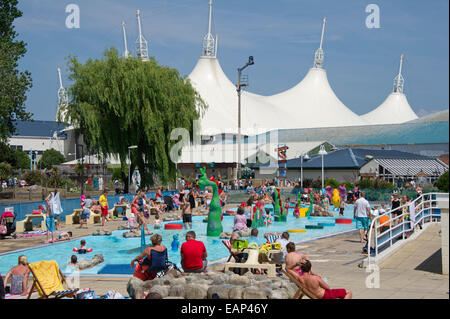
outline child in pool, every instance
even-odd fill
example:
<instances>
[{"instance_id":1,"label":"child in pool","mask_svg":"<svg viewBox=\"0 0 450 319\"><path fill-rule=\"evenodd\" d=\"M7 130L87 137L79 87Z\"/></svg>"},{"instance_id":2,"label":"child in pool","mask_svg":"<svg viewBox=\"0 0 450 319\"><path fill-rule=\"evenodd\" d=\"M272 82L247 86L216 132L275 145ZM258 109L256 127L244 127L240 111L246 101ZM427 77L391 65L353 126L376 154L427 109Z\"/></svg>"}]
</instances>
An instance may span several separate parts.
<instances>
[{"instance_id":1,"label":"child in pool","mask_svg":"<svg viewBox=\"0 0 450 319\"><path fill-rule=\"evenodd\" d=\"M171 244L172 250L173 251L178 251L180 245L179 238L178 234L174 234L173 236L173 240Z\"/></svg>"},{"instance_id":2,"label":"child in pool","mask_svg":"<svg viewBox=\"0 0 450 319\"><path fill-rule=\"evenodd\" d=\"M85 254L90 250L92 250L86 247L86 242L85 240L81 240L80 242L80 246L77 250L78 253L81 254Z\"/></svg>"},{"instance_id":3,"label":"child in pool","mask_svg":"<svg viewBox=\"0 0 450 319\"><path fill-rule=\"evenodd\" d=\"M290 202L290 198L286 198L285 200L284 207L285 211L287 212L289 210Z\"/></svg>"},{"instance_id":4,"label":"child in pool","mask_svg":"<svg viewBox=\"0 0 450 319\"><path fill-rule=\"evenodd\" d=\"M294 210L294 215L297 219L298 218L300 217L299 204L300 203L296 203Z\"/></svg>"},{"instance_id":5,"label":"child in pool","mask_svg":"<svg viewBox=\"0 0 450 319\"><path fill-rule=\"evenodd\" d=\"M156 216L155 214L154 229L158 229L161 228L161 220L158 218L160 218L158 214Z\"/></svg>"},{"instance_id":6,"label":"child in pool","mask_svg":"<svg viewBox=\"0 0 450 319\"><path fill-rule=\"evenodd\" d=\"M134 211L133 213L133 209L132 208L130 215L128 219L128 226L131 232L134 232L135 226L135 221L136 217Z\"/></svg>"}]
</instances>

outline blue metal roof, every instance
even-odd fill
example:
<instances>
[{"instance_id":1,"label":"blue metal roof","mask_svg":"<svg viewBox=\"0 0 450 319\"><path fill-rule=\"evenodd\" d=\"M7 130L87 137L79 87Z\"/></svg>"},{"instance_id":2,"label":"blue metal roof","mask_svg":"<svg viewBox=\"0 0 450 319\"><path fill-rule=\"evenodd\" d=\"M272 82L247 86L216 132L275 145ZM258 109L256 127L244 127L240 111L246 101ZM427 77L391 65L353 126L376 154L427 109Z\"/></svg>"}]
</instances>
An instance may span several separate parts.
<instances>
[{"instance_id":1,"label":"blue metal roof","mask_svg":"<svg viewBox=\"0 0 450 319\"><path fill-rule=\"evenodd\" d=\"M64 137L67 135L64 133L60 133L60 131L67 127L65 124L54 121L44 121L37 120L33 121L16 121L16 133L12 136L35 137L44 137L51 138L56 130L58 133L58 137Z\"/></svg>"},{"instance_id":2,"label":"blue metal roof","mask_svg":"<svg viewBox=\"0 0 450 319\"><path fill-rule=\"evenodd\" d=\"M404 152L393 150L377 150L358 148L345 148L334 151L328 152L328 154L324 156L324 168L327 169L335 168L342 169L350 169L359 168L367 163L366 156L372 156L375 160L376 158L391 159L430 159L430 157ZM308 160L303 160L303 169L321 169L322 165L322 159L321 155L314 155ZM287 160L286 167L292 169L300 169L300 159L295 159ZM285 164L280 164L281 168ZM266 164L261 166L267 166Z\"/></svg>"}]
</instances>

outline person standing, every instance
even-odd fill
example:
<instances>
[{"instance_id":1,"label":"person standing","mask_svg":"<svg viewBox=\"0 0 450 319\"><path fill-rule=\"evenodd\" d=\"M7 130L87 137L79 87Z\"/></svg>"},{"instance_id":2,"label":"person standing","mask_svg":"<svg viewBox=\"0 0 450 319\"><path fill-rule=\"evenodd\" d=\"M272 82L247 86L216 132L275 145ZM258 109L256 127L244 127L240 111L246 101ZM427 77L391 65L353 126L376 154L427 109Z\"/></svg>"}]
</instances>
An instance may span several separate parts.
<instances>
[{"instance_id":1,"label":"person standing","mask_svg":"<svg viewBox=\"0 0 450 319\"><path fill-rule=\"evenodd\" d=\"M366 195L364 191L360 191L360 198L355 202L354 207L354 219L356 219L356 226L359 230L360 238L361 243L364 243L364 240L367 241L367 233L369 229L371 212L369 202L365 198Z\"/></svg>"},{"instance_id":2,"label":"person standing","mask_svg":"<svg viewBox=\"0 0 450 319\"><path fill-rule=\"evenodd\" d=\"M401 202L398 196L398 192L394 192L393 196L391 199L391 212L393 221L393 225L397 225L399 223L399 219L396 217L398 216L402 213L400 209L397 209L401 206Z\"/></svg>"},{"instance_id":3,"label":"person standing","mask_svg":"<svg viewBox=\"0 0 450 319\"><path fill-rule=\"evenodd\" d=\"M57 189L56 189L48 195L47 200L50 206L53 215L55 219L55 225L59 226L60 227L59 223L60 215L62 214L63 210L61 205L60 196L60 195Z\"/></svg>"},{"instance_id":4,"label":"person standing","mask_svg":"<svg viewBox=\"0 0 450 319\"><path fill-rule=\"evenodd\" d=\"M99 199L99 201L101 208L101 219L102 227L104 227L105 226L108 215L108 207L107 196L107 192L105 188L102 193Z\"/></svg>"},{"instance_id":5,"label":"person standing","mask_svg":"<svg viewBox=\"0 0 450 319\"><path fill-rule=\"evenodd\" d=\"M187 199L187 195L183 197L182 208L182 219L184 224L184 228L187 229L189 224L190 229L192 229L192 212L190 203Z\"/></svg>"},{"instance_id":6,"label":"person standing","mask_svg":"<svg viewBox=\"0 0 450 319\"><path fill-rule=\"evenodd\" d=\"M54 215L52 210L52 206L50 202L49 201L49 196L48 198L47 196L46 201L47 206L45 211L46 215L45 221L47 232L47 242L51 242L49 240L49 236L51 232L51 240L52 244L54 242L55 222Z\"/></svg>"}]
</instances>

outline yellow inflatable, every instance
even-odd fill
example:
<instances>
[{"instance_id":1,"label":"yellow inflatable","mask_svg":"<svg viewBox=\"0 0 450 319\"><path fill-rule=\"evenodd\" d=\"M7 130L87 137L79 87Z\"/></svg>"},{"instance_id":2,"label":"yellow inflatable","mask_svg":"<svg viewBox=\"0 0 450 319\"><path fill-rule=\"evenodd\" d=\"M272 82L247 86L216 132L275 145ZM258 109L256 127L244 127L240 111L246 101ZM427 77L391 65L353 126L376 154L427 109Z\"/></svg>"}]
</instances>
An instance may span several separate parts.
<instances>
[{"instance_id":1,"label":"yellow inflatable","mask_svg":"<svg viewBox=\"0 0 450 319\"><path fill-rule=\"evenodd\" d=\"M307 208L301 208L299 209L300 213L300 217L306 217L306 212L308 211L309 207L305 207Z\"/></svg>"},{"instance_id":2,"label":"yellow inflatable","mask_svg":"<svg viewBox=\"0 0 450 319\"><path fill-rule=\"evenodd\" d=\"M332 201L333 203L335 208L339 209L340 205L340 200L339 191L336 189L334 189L332 193Z\"/></svg>"}]
</instances>

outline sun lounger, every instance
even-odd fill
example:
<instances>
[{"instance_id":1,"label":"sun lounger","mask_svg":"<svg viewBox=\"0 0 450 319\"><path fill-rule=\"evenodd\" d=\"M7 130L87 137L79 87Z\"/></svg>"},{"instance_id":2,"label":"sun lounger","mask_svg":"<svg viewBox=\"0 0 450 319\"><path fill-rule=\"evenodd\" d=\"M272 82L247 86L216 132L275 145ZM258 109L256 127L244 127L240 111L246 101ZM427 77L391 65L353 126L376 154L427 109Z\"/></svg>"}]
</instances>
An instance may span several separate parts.
<instances>
[{"instance_id":1,"label":"sun lounger","mask_svg":"<svg viewBox=\"0 0 450 319\"><path fill-rule=\"evenodd\" d=\"M298 288L298 290L292 299L301 299L305 295L311 299L318 299L318 298L305 288L302 285L297 279L286 270L285 269L281 269L282 273L287 276L290 280L296 284Z\"/></svg>"},{"instance_id":2,"label":"sun lounger","mask_svg":"<svg viewBox=\"0 0 450 319\"><path fill-rule=\"evenodd\" d=\"M50 298L59 299L65 297L73 297L74 293L79 290L77 289L64 290L63 283L67 283L64 276L61 271L56 261L53 260L49 261L40 261L35 263L29 264L29 268L33 278L33 283L27 298L29 300L35 288L41 297L46 299Z\"/></svg>"},{"instance_id":3,"label":"sun lounger","mask_svg":"<svg viewBox=\"0 0 450 319\"><path fill-rule=\"evenodd\" d=\"M235 263L227 262L225 265L225 272L229 270L231 268L255 269L266 269L267 271L267 276L270 277L276 277L276 265L274 264L262 264L258 262L258 258L259 250L257 249L248 249L244 250L244 252L248 252L248 258L246 262L244 263Z\"/></svg>"}]
</instances>

